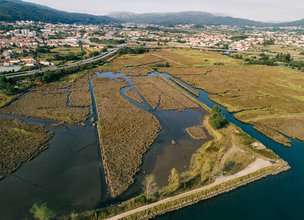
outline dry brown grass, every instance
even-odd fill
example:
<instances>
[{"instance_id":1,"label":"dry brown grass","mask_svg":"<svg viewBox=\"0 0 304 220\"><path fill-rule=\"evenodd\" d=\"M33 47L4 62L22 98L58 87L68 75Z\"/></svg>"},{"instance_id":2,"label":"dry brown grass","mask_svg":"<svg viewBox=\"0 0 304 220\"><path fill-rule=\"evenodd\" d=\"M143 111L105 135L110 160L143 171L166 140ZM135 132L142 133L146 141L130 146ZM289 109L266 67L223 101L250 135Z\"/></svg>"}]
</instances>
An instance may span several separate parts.
<instances>
[{"instance_id":1,"label":"dry brown grass","mask_svg":"<svg viewBox=\"0 0 304 220\"><path fill-rule=\"evenodd\" d=\"M194 139L206 139L207 137L207 136L204 129L202 125L198 125L193 127L187 128L186 129L186 130L190 136Z\"/></svg>"},{"instance_id":2,"label":"dry brown grass","mask_svg":"<svg viewBox=\"0 0 304 220\"><path fill-rule=\"evenodd\" d=\"M77 79L71 84L70 89L72 90L71 99L71 106L78 106L89 107L91 104L91 97L89 87L88 78L86 74L85 76Z\"/></svg>"},{"instance_id":3,"label":"dry brown grass","mask_svg":"<svg viewBox=\"0 0 304 220\"><path fill-rule=\"evenodd\" d=\"M0 118L0 124L1 122L0 131L0 174L8 174L14 171L24 162L35 156L47 147L46 143L53 135L41 126L36 125L32 125L26 124L16 119L10 119Z\"/></svg>"},{"instance_id":4,"label":"dry brown grass","mask_svg":"<svg viewBox=\"0 0 304 220\"><path fill-rule=\"evenodd\" d=\"M0 109L0 112L5 113L22 115L32 117L55 120L60 122L75 123L80 123L85 121L89 113L90 99L90 95L88 87L87 75L71 81L65 81L48 84L43 85L34 89L4 108ZM68 94L63 88L67 87L72 90L71 101L71 107L67 107L67 98ZM72 106L87 106L83 108L75 108Z\"/></svg>"},{"instance_id":5,"label":"dry brown grass","mask_svg":"<svg viewBox=\"0 0 304 220\"><path fill-rule=\"evenodd\" d=\"M238 66L236 67L208 67L209 72L207 75L201 74L186 75L181 72L176 75L185 81L195 86L203 89L210 94L210 98L226 107L229 111L238 113L235 116L240 120L255 125L257 129L274 139L284 144L288 143L287 139L278 133L304 140L303 125L301 122L304 120L304 104L299 97L304 97L304 76L300 72L284 68L259 66Z\"/></svg>"},{"instance_id":6,"label":"dry brown grass","mask_svg":"<svg viewBox=\"0 0 304 220\"><path fill-rule=\"evenodd\" d=\"M154 110L159 104L161 109L168 110L172 110L190 108L198 107L199 106L183 94L169 84L161 77L151 77L147 78L134 78L133 80L136 86L140 92L148 102Z\"/></svg>"},{"instance_id":7,"label":"dry brown grass","mask_svg":"<svg viewBox=\"0 0 304 220\"><path fill-rule=\"evenodd\" d=\"M98 69L99 71L104 72L108 72L106 71L117 73L123 72L127 75L131 75L135 76L140 75L145 75L153 70L152 67L159 63L165 62L164 61L164 60L160 58L156 57L149 53L144 53L146 54L134 55L128 54L119 56L109 62Z\"/></svg>"},{"instance_id":8,"label":"dry brown grass","mask_svg":"<svg viewBox=\"0 0 304 220\"><path fill-rule=\"evenodd\" d=\"M133 88L129 88L131 89L127 90L125 94L130 98L135 101L139 103L140 103L144 102L142 100Z\"/></svg>"},{"instance_id":9,"label":"dry brown grass","mask_svg":"<svg viewBox=\"0 0 304 220\"><path fill-rule=\"evenodd\" d=\"M142 161L142 155L146 152L157 136L160 128L159 121L152 115L136 107L126 100L120 95L120 89L128 84L125 82L101 78L102 79L93 78L94 86L94 90L100 121L98 126L106 174L107 181L110 189L111 196L115 197L125 191L130 185L134 181L134 177Z\"/></svg>"},{"instance_id":10,"label":"dry brown grass","mask_svg":"<svg viewBox=\"0 0 304 220\"><path fill-rule=\"evenodd\" d=\"M164 49L150 50L150 52L143 55L124 55L112 60L105 68L114 68L116 72L126 72L129 74L140 75L145 74L156 66L150 62L168 62L171 67L167 68L156 68L161 72L167 72L177 77L198 88L203 89L209 93L211 99L226 107L230 112L235 112L238 119L244 122L252 124L259 130L268 136L284 144L288 144L288 140L279 133L302 140L304 140L304 130L301 122L304 120L304 100L304 75L298 71L283 67L273 67L249 65L245 65L243 61L230 58L219 53L189 49L168 48ZM157 92L154 94L146 94L150 96L150 104L155 108L159 100L159 96ZM157 90L151 85L146 85L146 90ZM215 62L222 62L225 66L214 66ZM168 98L163 98L163 102L168 106ZM126 65L134 67L127 70ZM175 102L174 106L179 106Z\"/></svg>"}]
</instances>

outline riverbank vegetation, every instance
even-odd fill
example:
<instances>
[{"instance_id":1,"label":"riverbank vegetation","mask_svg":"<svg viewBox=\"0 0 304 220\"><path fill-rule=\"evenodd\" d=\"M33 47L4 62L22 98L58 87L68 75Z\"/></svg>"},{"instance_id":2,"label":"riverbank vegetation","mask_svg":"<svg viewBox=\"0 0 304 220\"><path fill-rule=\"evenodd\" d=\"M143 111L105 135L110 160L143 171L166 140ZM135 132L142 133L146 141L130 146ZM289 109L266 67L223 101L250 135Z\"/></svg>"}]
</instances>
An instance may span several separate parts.
<instances>
[{"instance_id":1,"label":"riverbank vegetation","mask_svg":"<svg viewBox=\"0 0 304 220\"><path fill-rule=\"evenodd\" d=\"M220 129L228 125L229 122L228 121L223 115L219 106L215 105L212 109L210 120L210 122L211 126L215 129Z\"/></svg>"},{"instance_id":2,"label":"riverbank vegetation","mask_svg":"<svg viewBox=\"0 0 304 220\"><path fill-rule=\"evenodd\" d=\"M53 210L48 207L46 203L40 204L35 203L32 207L31 206L30 212L33 216L35 219L40 220L48 220L55 219L56 215L56 214Z\"/></svg>"},{"instance_id":3,"label":"riverbank vegetation","mask_svg":"<svg viewBox=\"0 0 304 220\"><path fill-rule=\"evenodd\" d=\"M17 119L12 119L0 118L0 174L5 175L11 173L17 169L22 163L30 159L38 154L47 147L47 141L52 137L51 133L41 126L35 125L30 125L23 122Z\"/></svg>"},{"instance_id":4,"label":"riverbank vegetation","mask_svg":"<svg viewBox=\"0 0 304 220\"><path fill-rule=\"evenodd\" d=\"M220 129L214 129L211 125L209 116L204 120L204 125L212 135L214 139L205 144L193 155L190 167L188 171L181 174L174 168L173 168L169 177L169 185L160 189L147 199L146 193L117 205L93 211L89 211L76 216L76 219L90 219L94 217L98 219L102 219L114 216L131 210L140 209L125 216L126 219L148 218L192 204L201 200L209 198L256 180L268 175L275 174L284 171L289 168L288 165L269 149L265 148L257 148L252 144L258 142L233 125ZM151 204L141 210L140 207ZM246 171L250 164L255 164Z\"/></svg>"},{"instance_id":5,"label":"riverbank vegetation","mask_svg":"<svg viewBox=\"0 0 304 220\"><path fill-rule=\"evenodd\" d=\"M101 78L93 77L94 89L94 93L98 111L99 119L98 127L100 142L102 148L103 162L106 173L106 177L111 196L115 197L123 192L133 183L135 175L141 163L143 154L145 153L158 135L160 128L160 123L154 116L136 107L126 100L120 95L120 90L128 84L123 81L113 80L106 78Z\"/></svg>"}]
</instances>

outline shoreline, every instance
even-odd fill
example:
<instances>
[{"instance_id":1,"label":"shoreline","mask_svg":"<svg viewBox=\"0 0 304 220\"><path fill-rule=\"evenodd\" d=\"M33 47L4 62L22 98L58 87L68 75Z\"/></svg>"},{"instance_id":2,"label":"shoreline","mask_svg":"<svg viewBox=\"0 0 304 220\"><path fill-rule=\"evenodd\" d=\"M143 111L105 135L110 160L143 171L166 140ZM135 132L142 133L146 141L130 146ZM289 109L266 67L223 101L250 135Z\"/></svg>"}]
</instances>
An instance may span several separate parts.
<instances>
[{"instance_id":1,"label":"shoreline","mask_svg":"<svg viewBox=\"0 0 304 220\"><path fill-rule=\"evenodd\" d=\"M280 160L281 164L280 166L276 165L273 165L259 169L255 171L239 177L233 178L225 182L217 184L216 182L210 184L172 197L166 198L157 202L143 206L127 212L114 216L105 219L111 220L126 219L148 219L174 211L176 211L180 209L214 197L233 190L246 185L264 178L271 175L276 175L283 172L288 171L291 167L284 161ZM234 184L236 180L238 183Z\"/></svg>"}]
</instances>

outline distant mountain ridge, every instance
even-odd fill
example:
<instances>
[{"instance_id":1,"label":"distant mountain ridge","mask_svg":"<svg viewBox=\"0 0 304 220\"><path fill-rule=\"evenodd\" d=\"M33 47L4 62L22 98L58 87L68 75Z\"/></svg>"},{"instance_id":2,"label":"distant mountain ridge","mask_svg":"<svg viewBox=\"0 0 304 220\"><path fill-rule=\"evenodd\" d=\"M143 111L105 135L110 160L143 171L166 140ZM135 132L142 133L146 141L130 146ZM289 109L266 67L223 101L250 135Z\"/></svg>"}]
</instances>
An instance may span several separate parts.
<instances>
[{"instance_id":1,"label":"distant mountain ridge","mask_svg":"<svg viewBox=\"0 0 304 220\"><path fill-rule=\"evenodd\" d=\"M279 23L281 24L279 25L286 26L303 26L304 28L304 19L299 20L290 22Z\"/></svg>"},{"instance_id":2,"label":"distant mountain ridge","mask_svg":"<svg viewBox=\"0 0 304 220\"><path fill-rule=\"evenodd\" d=\"M20 20L29 20L54 23L65 23L70 24L74 23L81 24L103 24L127 22L149 24L168 25L185 24L208 25L227 25L250 26L304 26L304 19L292 22L278 23L267 23L254 21L246 19L230 17L231 16L220 16L205 12L196 11L192 11L164 13L147 13L139 14L128 12L115 12L111 13L106 16L99 16L81 13L71 13L58 10L45 6L37 4L26 2L19 0L0 0L0 21L5 21L12 22Z\"/></svg>"},{"instance_id":3,"label":"distant mountain ridge","mask_svg":"<svg viewBox=\"0 0 304 220\"><path fill-rule=\"evenodd\" d=\"M281 25L288 26L304 26L304 19L297 21L291 22L277 23L263 22L259 22L247 19L237 18L232 17L228 16L217 16L211 13L196 11L187 11L183 12L158 13L147 13L139 14L128 12L114 12L107 15L107 16L118 19L124 22L141 23L147 24L168 25L184 24L207 25L228 25L251 26L283 26Z\"/></svg>"},{"instance_id":4,"label":"distant mountain ridge","mask_svg":"<svg viewBox=\"0 0 304 220\"><path fill-rule=\"evenodd\" d=\"M197 11L184 11L186 12L154 13L150 13L138 14L127 12L114 12L107 15L107 16L121 20L125 22L140 23L148 24L169 25L184 24L207 25L224 25L257 26L262 26L267 23L252 21L252 20L237 18L226 16L217 16L210 13Z\"/></svg>"},{"instance_id":5,"label":"distant mountain ridge","mask_svg":"<svg viewBox=\"0 0 304 220\"><path fill-rule=\"evenodd\" d=\"M70 24L74 23L91 24L102 24L115 23L120 22L116 19L110 18L106 16L98 16L80 13L71 13L58 10L50 8L46 6L41 5L22 1L18 0L0 0L0 21L5 21L12 22L20 20L29 20L45 22L56 23L65 23Z\"/></svg>"}]
</instances>

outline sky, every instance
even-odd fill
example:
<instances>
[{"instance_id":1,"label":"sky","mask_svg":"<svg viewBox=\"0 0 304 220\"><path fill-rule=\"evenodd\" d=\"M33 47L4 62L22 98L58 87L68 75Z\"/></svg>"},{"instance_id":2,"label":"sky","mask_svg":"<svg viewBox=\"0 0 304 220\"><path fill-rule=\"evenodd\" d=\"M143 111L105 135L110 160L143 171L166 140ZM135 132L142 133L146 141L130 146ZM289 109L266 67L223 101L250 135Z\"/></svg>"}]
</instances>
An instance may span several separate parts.
<instances>
[{"instance_id":1,"label":"sky","mask_svg":"<svg viewBox=\"0 0 304 220\"><path fill-rule=\"evenodd\" d=\"M26 1L46 5L53 8L71 12L79 12L100 15L104 15L116 11L125 11L138 13L155 12L167 12L190 11L203 11L217 14L249 19L259 21L270 21L274 22L300 20L304 18L304 0L23 0Z\"/></svg>"}]
</instances>

